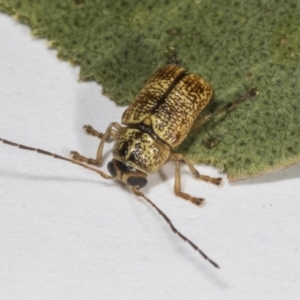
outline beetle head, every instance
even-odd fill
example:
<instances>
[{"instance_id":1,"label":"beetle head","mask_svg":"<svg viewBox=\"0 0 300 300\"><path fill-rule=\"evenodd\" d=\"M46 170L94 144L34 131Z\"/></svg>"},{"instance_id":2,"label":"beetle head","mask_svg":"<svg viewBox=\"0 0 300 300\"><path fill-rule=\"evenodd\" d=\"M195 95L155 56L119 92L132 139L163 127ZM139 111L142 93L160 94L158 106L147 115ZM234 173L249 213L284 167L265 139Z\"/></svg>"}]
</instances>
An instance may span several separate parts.
<instances>
[{"instance_id":1,"label":"beetle head","mask_svg":"<svg viewBox=\"0 0 300 300\"><path fill-rule=\"evenodd\" d=\"M146 173L139 170L130 166L124 162L120 161L116 159L111 159L113 160L109 162L107 166L109 173L116 179L130 186L140 188L144 187L147 183L147 178L146 180L147 175Z\"/></svg>"}]
</instances>

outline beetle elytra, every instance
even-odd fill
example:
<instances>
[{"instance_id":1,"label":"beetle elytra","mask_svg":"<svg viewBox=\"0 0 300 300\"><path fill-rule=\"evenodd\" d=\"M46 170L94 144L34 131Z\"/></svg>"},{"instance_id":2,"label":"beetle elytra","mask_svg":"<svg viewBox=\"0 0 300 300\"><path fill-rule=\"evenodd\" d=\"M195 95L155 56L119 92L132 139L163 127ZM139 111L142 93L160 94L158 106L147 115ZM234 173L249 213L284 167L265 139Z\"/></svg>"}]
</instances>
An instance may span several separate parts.
<instances>
[{"instance_id":1,"label":"beetle elytra","mask_svg":"<svg viewBox=\"0 0 300 300\"><path fill-rule=\"evenodd\" d=\"M187 73L185 69L175 64L170 64L161 68L152 75L133 103L127 108L123 114L121 122L125 127L116 122L112 122L103 134L88 126L83 126L87 134L100 138L100 142L97 152L96 158L88 158L74 151L71 152L71 159L43 150L22 145L0 138L3 143L47 155L79 165L95 172L106 179L115 179L131 187L134 194L143 198L154 207L170 226L173 232L185 241L213 265L218 268L219 266L200 250L200 248L178 231L168 217L149 199L139 190L147 184L147 176L156 172L165 164L171 161L175 162L175 175L174 194L199 206L204 199L195 197L181 191L180 162L185 163L194 177L217 185L221 183L222 178L213 178L199 173L190 161L181 154L172 152L173 148L181 144L191 130L198 129L214 116L232 109L239 104L258 94L257 88L253 88L250 92L229 103L221 109L198 120L197 118L201 111L207 106L213 95L213 89L203 78L197 75ZM113 159L107 165L110 175L90 165L98 166L102 164L102 154L105 143L114 140Z\"/></svg>"}]
</instances>

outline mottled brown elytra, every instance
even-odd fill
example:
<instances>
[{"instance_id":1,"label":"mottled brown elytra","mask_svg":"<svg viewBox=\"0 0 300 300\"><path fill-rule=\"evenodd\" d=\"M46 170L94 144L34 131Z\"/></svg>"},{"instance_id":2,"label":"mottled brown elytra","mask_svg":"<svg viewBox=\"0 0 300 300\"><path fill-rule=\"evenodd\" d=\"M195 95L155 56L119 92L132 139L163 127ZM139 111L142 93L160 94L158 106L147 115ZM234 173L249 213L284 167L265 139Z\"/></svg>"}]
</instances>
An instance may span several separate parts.
<instances>
[{"instance_id":1,"label":"mottled brown elytra","mask_svg":"<svg viewBox=\"0 0 300 300\"><path fill-rule=\"evenodd\" d=\"M201 204L204 199L195 197L181 191L181 185L180 162L185 163L194 177L217 185L221 183L222 178L213 178L199 173L190 161L181 154L172 152L173 148L181 144L191 130L198 129L214 116L232 109L239 104L258 94L257 88L253 88L250 92L229 103L221 109L198 120L197 118L202 110L207 106L213 95L213 88L201 77L194 74L188 74L185 69L173 63L161 68L152 75L133 103L124 111L121 122L124 126L114 121L109 125L104 133L100 133L90 126L84 126L86 133L101 139L98 149L96 158L87 158L75 151L71 152L71 159L43 150L22 145L0 138L3 143L47 155L79 165L95 172L106 179L115 179L131 187L134 194L143 198L154 207L170 226L172 231L191 246L215 267L220 267L200 250L195 244L176 229L168 217L149 199L139 190L147 184L147 176L156 172L165 164L171 161L175 162L175 177L174 192L177 196L190 201L197 205ZM113 158L107 165L110 175L89 165L101 166L104 143L114 139Z\"/></svg>"}]
</instances>

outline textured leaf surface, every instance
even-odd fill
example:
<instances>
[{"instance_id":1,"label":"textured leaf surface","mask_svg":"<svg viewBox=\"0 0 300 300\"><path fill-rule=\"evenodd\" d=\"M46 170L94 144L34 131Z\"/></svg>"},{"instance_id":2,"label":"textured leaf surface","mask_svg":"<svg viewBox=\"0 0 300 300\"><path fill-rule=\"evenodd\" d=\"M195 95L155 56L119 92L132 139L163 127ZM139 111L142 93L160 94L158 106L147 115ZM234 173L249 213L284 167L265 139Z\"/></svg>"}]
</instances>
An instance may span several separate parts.
<instances>
[{"instance_id":1,"label":"textured leaf surface","mask_svg":"<svg viewBox=\"0 0 300 300\"><path fill-rule=\"evenodd\" d=\"M299 103L300 85L299 81L300 67L300 4L297 0L245 1L212 1L206 0L182 1L141 1L70 0L66 1L28 0L0 0L0 9L14 16L31 27L35 36L48 38L51 46L57 49L60 57L81 66L80 76L82 80L95 80L103 85L105 93L119 104L127 104L131 102L149 76L166 61L162 54L169 45L175 47L185 67L192 73L200 74L213 85L215 93L214 98L206 112L221 107L227 102L247 92L252 86L257 86L260 92L259 97L245 103L236 109L209 122L197 132L192 132L178 150L196 162L209 163L227 171L230 179L236 179L271 171L298 162L300 150L300 107Z\"/></svg>"}]
</instances>

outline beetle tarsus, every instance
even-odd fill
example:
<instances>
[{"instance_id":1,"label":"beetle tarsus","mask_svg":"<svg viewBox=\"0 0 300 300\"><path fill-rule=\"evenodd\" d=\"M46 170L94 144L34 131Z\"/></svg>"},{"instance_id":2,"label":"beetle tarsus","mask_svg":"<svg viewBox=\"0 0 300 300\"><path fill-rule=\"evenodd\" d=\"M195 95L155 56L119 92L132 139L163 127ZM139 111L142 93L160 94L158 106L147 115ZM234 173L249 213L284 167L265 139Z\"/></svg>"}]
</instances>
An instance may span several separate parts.
<instances>
[{"instance_id":1,"label":"beetle tarsus","mask_svg":"<svg viewBox=\"0 0 300 300\"><path fill-rule=\"evenodd\" d=\"M192 202L198 206L199 206L203 203L205 199L203 198L193 198L196 200L192 201Z\"/></svg>"},{"instance_id":2,"label":"beetle tarsus","mask_svg":"<svg viewBox=\"0 0 300 300\"><path fill-rule=\"evenodd\" d=\"M178 186L177 188L175 185L174 190L175 195L180 197L186 200L190 201L198 206L199 206L203 203L205 199L203 198L197 198L190 195L186 193L182 192L179 189L178 191Z\"/></svg>"},{"instance_id":3,"label":"beetle tarsus","mask_svg":"<svg viewBox=\"0 0 300 300\"><path fill-rule=\"evenodd\" d=\"M101 139L103 138L104 134L99 132L92 127L93 126L88 125L84 125L83 128L84 132L88 135L90 135L98 138Z\"/></svg>"},{"instance_id":4,"label":"beetle tarsus","mask_svg":"<svg viewBox=\"0 0 300 300\"><path fill-rule=\"evenodd\" d=\"M88 157L83 156L76 151L72 151L71 150L70 155L72 159L83 163L89 164L93 165L98 166L101 164L98 164L96 160L91 158L86 158Z\"/></svg>"},{"instance_id":5,"label":"beetle tarsus","mask_svg":"<svg viewBox=\"0 0 300 300\"><path fill-rule=\"evenodd\" d=\"M195 178L211 183L216 185L220 185L222 182L222 178L220 177L217 178L208 176L206 175L200 175L200 176Z\"/></svg>"},{"instance_id":6,"label":"beetle tarsus","mask_svg":"<svg viewBox=\"0 0 300 300\"><path fill-rule=\"evenodd\" d=\"M77 161L81 161L81 156L78 152L74 151L70 151L70 155L71 159L73 159Z\"/></svg>"},{"instance_id":7,"label":"beetle tarsus","mask_svg":"<svg viewBox=\"0 0 300 300\"><path fill-rule=\"evenodd\" d=\"M217 178L216 179L216 183L214 184L219 185L222 183L222 179L223 178L219 177Z\"/></svg>"},{"instance_id":8,"label":"beetle tarsus","mask_svg":"<svg viewBox=\"0 0 300 300\"><path fill-rule=\"evenodd\" d=\"M198 179L211 183L216 185L220 185L222 181L222 178L220 177L214 178L216 177L211 177L206 175L202 175L198 173L198 176L195 176L196 179Z\"/></svg>"}]
</instances>

